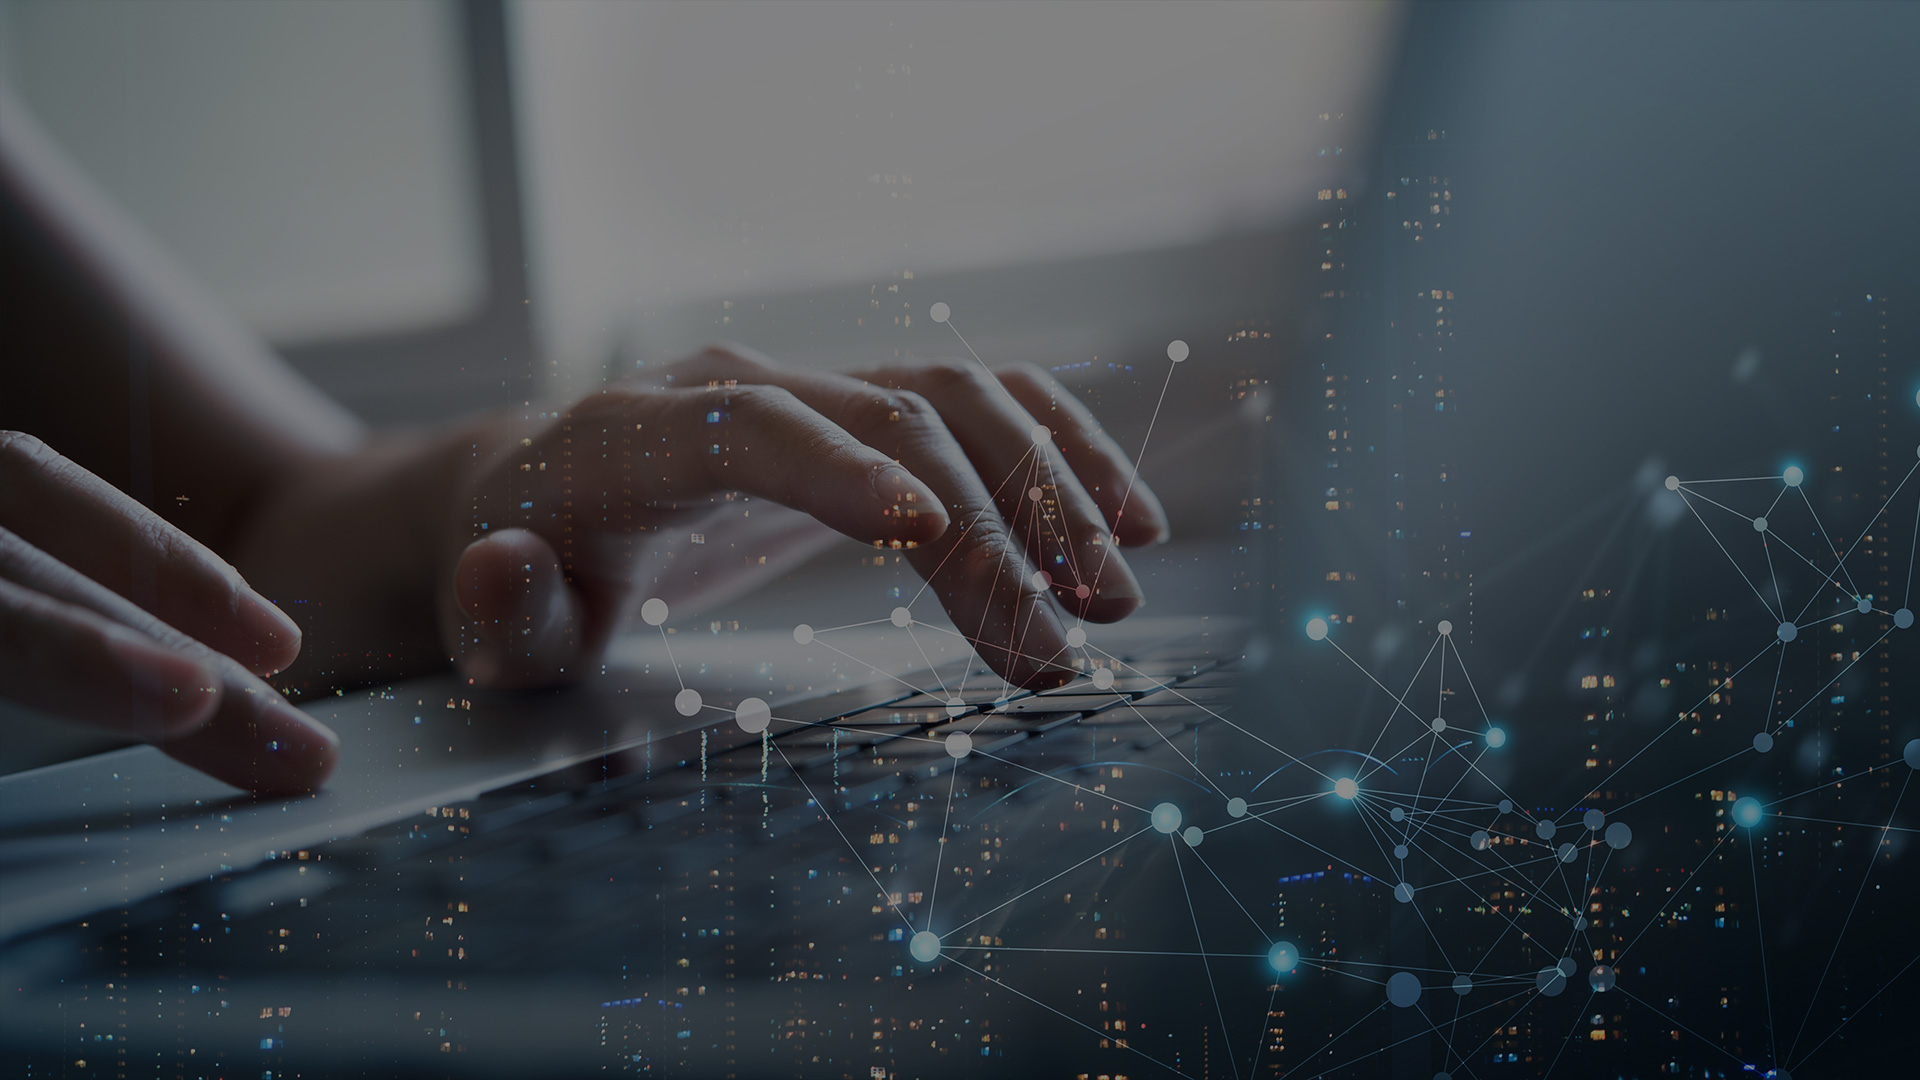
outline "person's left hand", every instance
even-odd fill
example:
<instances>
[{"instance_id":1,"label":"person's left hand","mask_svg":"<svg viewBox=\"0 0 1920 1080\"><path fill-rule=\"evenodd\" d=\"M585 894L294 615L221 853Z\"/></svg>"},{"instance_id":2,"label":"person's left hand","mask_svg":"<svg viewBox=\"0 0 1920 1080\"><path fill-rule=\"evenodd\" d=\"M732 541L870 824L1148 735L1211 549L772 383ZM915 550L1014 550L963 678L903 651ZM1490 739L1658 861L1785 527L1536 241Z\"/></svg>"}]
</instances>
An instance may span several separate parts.
<instances>
[{"instance_id":1,"label":"person's left hand","mask_svg":"<svg viewBox=\"0 0 1920 1080\"><path fill-rule=\"evenodd\" d=\"M577 674L645 595L634 586L634 565L662 528L683 525L735 490L795 508L854 539L901 551L988 664L1016 685L1057 685L1073 675L1065 616L1099 623L1122 619L1145 601L1138 582L1118 548L1163 541L1168 527L1161 505L1087 410L1042 370L1022 366L991 375L975 362L906 363L852 375L794 371L737 347L716 347L668 369L663 383L621 382L586 397L544 428L478 454L439 591L443 640L460 670L480 686L515 687L562 681Z\"/></svg>"}]
</instances>

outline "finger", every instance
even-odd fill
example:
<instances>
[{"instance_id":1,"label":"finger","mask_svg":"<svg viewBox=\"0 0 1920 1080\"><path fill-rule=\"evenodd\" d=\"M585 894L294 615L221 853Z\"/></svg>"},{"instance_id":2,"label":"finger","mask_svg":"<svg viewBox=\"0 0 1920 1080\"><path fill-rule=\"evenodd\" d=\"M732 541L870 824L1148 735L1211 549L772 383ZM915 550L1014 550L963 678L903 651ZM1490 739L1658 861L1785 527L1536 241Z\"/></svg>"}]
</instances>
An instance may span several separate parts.
<instances>
[{"instance_id":1,"label":"finger","mask_svg":"<svg viewBox=\"0 0 1920 1080\"><path fill-rule=\"evenodd\" d=\"M1133 547L1167 541L1171 532L1162 503L1137 473L1136 467L1085 406L1048 373L1029 365L1020 365L998 372L999 379L1032 416L1052 430L1054 443L1110 524L1115 537L1124 546Z\"/></svg>"},{"instance_id":2,"label":"finger","mask_svg":"<svg viewBox=\"0 0 1920 1080\"><path fill-rule=\"evenodd\" d=\"M88 610L0 579L0 690L9 701L57 718L150 741L178 737L206 723L221 697L218 675L208 666Z\"/></svg>"},{"instance_id":3,"label":"finger","mask_svg":"<svg viewBox=\"0 0 1920 1080\"><path fill-rule=\"evenodd\" d=\"M0 520L27 542L43 550L58 550L65 564L123 597L142 602L156 617L258 673L270 674L289 666L298 654L301 637L298 627L274 605L249 588L238 572L207 548L120 491L60 455L31 435L0 431ZM144 591L135 588L148 572L154 575Z\"/></svg>"},{"instance_id":4,"label":"finger","mask_svg":"<svg viewBox=\"0 0 1920 1080\"><path fill-rule=\"evenodd\" d=\"M886 388L844 376L784 370L742 349L709 350L679 370L693 377L756 381L784 388L875 449L897 458L935 492L953 524L935 541L904 552L931 592L989 665L1010 682L1025 686L1057 685L1072 677L1065 629L1024 551L1000 513L979 474L931 404L917 393Z\"/></svg>"},{"instance_id":5,"label":"finger","mask_svg":"<svg viewBox=\"0 0 1920 1080\"><path fill-rule=\"evenodd\" d=\"M994 493L996 505L1025 543L1027 551L1047 577L1054 596L1066 608L1091 621L1111 623L1135 611L1145 597L1124 556L1118 553L1098 507L1054 446L1052 429L1040 424L980 365L961 361L892 367L867 376L884 384L915 390L929 399Z\"/></svg>"},{"instance_id":6,"label":"finger","mask_svg":"<svg viewBox=\"0 0 1920 1080\"><path fill-rule=\"evenodd\" d=\"M523 529L505 529L473 542L463 552L456 566L452 592L461 619L455 657L456 667L482 687L517 688L551 684L579 674L581 656L597 651L604 635L592 627L551 546L542 537Z\"/></svg>"},{"instance_id":7,"label":"finger","mask_svg":"<svg viewBox=\"0 0 1920 1080\"><path fill-rule=\"evenodd\" d=\"M153 741L168 755L238 787L262 793L289 793L316 789L331 772L337 760L337 740L331 731L292 706L276 691L233 660L218 653L10 533L0 529L0 579L14 587L93 614L151 641L158 647L187 658L213 673L217 699L197 727L184 718L172 729L163 720L157 732L140 731L138 721L129 721L128 732Z\"/></svg>"}]
</instances>

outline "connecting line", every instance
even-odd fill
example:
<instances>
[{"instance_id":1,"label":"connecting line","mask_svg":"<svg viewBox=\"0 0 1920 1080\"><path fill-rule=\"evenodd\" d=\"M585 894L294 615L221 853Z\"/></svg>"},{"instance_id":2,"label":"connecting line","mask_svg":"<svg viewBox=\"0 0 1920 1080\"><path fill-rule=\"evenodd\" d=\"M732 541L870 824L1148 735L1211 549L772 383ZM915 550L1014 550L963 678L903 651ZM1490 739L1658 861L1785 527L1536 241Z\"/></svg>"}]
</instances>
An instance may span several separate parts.
<instances>
[{"instance_id":1,"label":"connecting line","mask_svg":"<svg viewBox=\"0 0 1920 1080\"><path fill-rule=\"evenodd\" d=\"M1603 783L1593 785L1597 789L1614 782L1632 763L1702 706L1715 694L1724 689L1724 685L1740 675L1770 649L1785 645L1776 638L1739 668L1724 679L1721 687L1711 689L1691 707L1680 712L1677 717L1619 766L1610 772Z\"/></svg>"},{"instance_id":2,"label":"connecting line","mask_svg":"<svg viewBox=\"0 0 1920 1080\"><path fill-rule=\"evenodd\" d=\"M1104 1034L1076 1018L1021 991L1002 980L989 975L957 959L949 958L949 961L979 977L1015 994L1084 1029L1104 1040L1111 1038L1110 1034ZM1161 1068L1177 1076L1193 1080L1189 1075L1133 1047L1130 1040L1119 1040L1119 1045Z\"/></svg>"},{"instance_id":3,"label":"connecting line","mask_svg":"<svg viewBox=\"0 0 1920 1080\"><path fill-rule=\"evenodd\" d=\"M1769 615L1779 621L1784 615L1775 613L1758 588L1754 584L1710 527L1706 523L1690 500L1686 498L1686 492L1680 492L1685 504L1734 567L1736 571L1754 592Z\"/></svg>"},{"instance_id":4,"label":"connecting line","mask_svg":"<svg viewBox=\"0 0 1920 1080\"><path fill-rule=\"evenodd\" d=\"M993 513L1007 484L1013 479L1014 473L1009 473L991 495L986 508L973 516L966 525L962 526L961 535L980 524L980 519L984 514ZM906 604L909 608L920 599L949 559L960 549L957 542L947 552L932 570L923 575L922 585ZM1027 456L1034 452L1030 446L1020 460L1015 462L1014 467L1016 471L1025 463Z\"/></svg>"},{"instance_id":5,"label":"connecting line","mask_svg":"<svg viewBox=\"0 0 1920 1080\"><path fill-rule=\"evenodd\" d=\"M1686 886L1720 850L1725 843L1733 834L1731 829L1736 827L1729 824L1729 831L1723 833L1714 846L1701 861L1678 886L1674 887L1667 902L1662 904L1634 938L1616 954L1614 966L1618 969L1620 961L1661 918L1666 912L1667 905L1680 896Z\"/></svg>"},{"instance_id":6,"label":"connecting line","mask_svg":"<svg viewBox=\"0 0 1920 1080\"><path fill-rule=\"evenodd\" d=\"M921 655L929 671L934 677L936 682L940 687L942 696L950 698L952 696L947 689L944 679L930 658L913 633L913 626L911 620L906 628L909 639ZM965 678L964 671L961 678Z\"/></svg>"},{"instance_id":7,"label":"connecting line","mask_svg":"<svg viewBox=\"0 0 1920 1080\"><path fill-rule=\"evenodd\" d=\"M1254 926L1256 932L1272 944L1273 939L1244 905L1197 849L1190 846L1189 851L1221 886L1224 892L1249 919Z\"/></svg>"},{"instance_id":8,"label":"connecting line","mask_svg":"<svg viewBox=\"0 0 1920 1080\"><path fill-rule=\"evenodd\" d=\"M995 755L989 752L977 748L970 752L978 756L1028 772L1034 775L1074 789L1077 792L1097 794L1099 798L1144 814L1151 813L1148 809L1105 792L1093 793L1081 785L1033 768L1017 761ZM901 738L923 739L929 742L942 742L942 740L918 736L901 736Z\"/></svg>"},{"instance_id":9,"label":"connecting line","mask_svg":"<svg viewBox=\"0 0 1920 1080\"><path fill-rule=\"evenodd\" d=\"M1293 833L1275 824L1263 817L1247 819L1255 820L1322 855L1356 873L1370 877L1380 876L1364 869L1345 859L1335 855L1299 837Z\"/></svg>"},{"instance_id":10,"label":"connecting line","mask_svg":"<svg viewBox=\"0 0 1920 1080\"><path fill-rule=\"evenodd\" d=\"M1663 1019L1731 1058L1741 1066L1743 1071L1749 1064L1717 1042L1702 1035L1654 1005L1616 984L1615 989L1638 1004L1646 1008Z\"/></svg>"},{"instance_id":11,"label":"connecting line","mask_svg":"<svg viewBox=\"0 0 1920 1080\"><path fill-rule=\"evenodd\" d=\"M1916 556L1920 556L1920 501L1917 501L1913 534L1910 543L1910 556L1909 577L1903 607L1911 607L1913 581L1915 576Z\"/></svg>"},{"instance_id":12,"label":"connecting line","mask_svg":"<svg viewBox=\"0 0 1920 1080\"><path fill-rule=\"evenodd\" d=\"M1232 1051L1224 1010L1205 950L1204 940L1179 855L1179 842L1169 835L1168 840L1170 844L1177 872L1182 885L1201 956L1215 1005L1227 1058L1237 1080L1237 1062Z\"/></svg>"},{"instance_id":13,"label":"connecting line","mask_svg":"<svg viewBox=\"0 0 1920 1080\"><path fill-rule=\"evenodd\" d=\"M1156 726L1142 714L1129 698L1124 704L1136 717L1165 742L1171 750L1223 798L1228 798L1227 794L1212 778L1201 770L1196 762L1188 757Z\"/></svg>"},{"instance_id":14,"label":"connecting line","mask_svg":"<svg viewBox=\"0 0 1920 1080\"><path fill-rule=\"evenodd\" d=\"M1770 476L1691 480L1681 481L1681 487L1687 487L1706 484L1768 481L1784 481L1784 474Z\"/></svg>"},{"instance_id":15,"label":"connecting line","mask_svg":"<svg viewBox=\"0 0 1920 1080\"><path fill-rule=\"evenodd\" d=\"M1757 871L1756 845L1748 842L1747 847L1754 891L1754 910L1763 979L1763 994L1767 1007L1770 1059L1776 1069L1781 1065L1777 1045L1777 1034L1771 997L1770 976L1766 958L1764 924L1761 911L1761 891Z\"/></svg>"},{"instance_id":16,"label":"connecting line","mask_svg":"<svg viewBox=\"0 0 1920 1080\"><path fill-rule=\"evenodd\" d=\"M1771 546L1763 533L1761 540L1763 551L1765 555L1771 581L1775 589L1776 595L1776 603L1780 611L1785 612L1784 599L1777 572L1771 558Z\"/></svg>"},{"instance_id":17,"label":"connecting line","mask_svg":"<svg viewBox=\"0 0 1920 1080\"><path fill-rule=\"evenodd\" d=\"M1690 494L1697 498L1746 521L1750 522L1754 520L1752 516L1744 513L1697 492L1692 492L1687 490L1692 482L1680 484L1680 491L1684 494Z\"/></svg>"},{"instance_id":18,"label":"connecting line","mask_svg":"<svg viewBox=\"0 0 1920 1080\"><path fill-rule=\"evenodd\" d=\"M1851 1020L1865 1011L1865 1007L1888 989L1920 961L1920 956L1916 956L1864 1001L1848 1016L1844 1018L1827 1037L1810 1049L1808 1054L1800 1059L1799 1065L1804 1066L1813 1056L1839 1033Z\"/></svg>"},{"instance_id":19,"label":"connecting line","mask_svg":"<svg viewBox=\"0 0 1920 1080\"><path fill-rule=\"evenodd\" d=\"M930 929L933 924L936 908L945 848L949 840L948 831L960 762L956 760L950 772L950 783L936 855L936 869L930 896L926 924Z\"/></svg>"},{"instance_id":20,"label":"connecting line","mask_svg":"<svg viewBox=\"0 0 1920 1080\"><path fill-rule=\"evenodd\" d=\"M1590 989L1587 998L1579 1009L1575 1011L1574 1020L1563 1039L1560 1046L1548 1068L1542 1075L1543 1079L1550 1077L1569 1043L1573 1041L1573 1033L1578 1027L1585 1014L1587 1006L1591 1004L1596 992Z\"/></svg>"},{"instance_id":21,"label":"connecting line","mask_svg":"<svg viewBox=\"0 0 1920 1080\"><path fill-rule=\"evenodd\" d=\"M1315 1059L1323 1052L1331 1053L1330 1048L1336 1044L1347 1035L1387 1007L1387 1003L1382 1000L1374 1009L1355 1020L1349 1027L1333 1037L1310 1056L1307 1061ZM1293 1076L1293 1072L1281 1073L1282 1078ZM1314 1080L1311 1076L1305 1080Z\"/></svg>"},{"instance_id":22,"label":"connecting line","mask_svg":"<svg viewBox=\"0 0 1920 1080\"><path fill-rule=\"evenodd\" d=\"M964 923L960 924L940 935L942 940L967 928L1038 890L1138 837L1152 829L1149 825L1088 856L1084 859L1049 878L1019 893Z\"/></svg>"},{"instance_id":23,"label":"connecting line","mask_svg":"<svg viewBox=\"0 0 1920 1080\"><path fill-rule=\"evenodd\" d=\"M1813 694L1808 697L1807 701L1784 721L1779 728L1775 729L1776 733L1790 724L1803 712L1817 701L1819 696L1832 686L1863 658L1867 656L1891 635L1893 630L1889 629L1881 634L1867 649L1859 651L1837 674Z\"/></svg>"},{"instance_id":24,"label":"connecting line","mask_svg":"<svg viewBox=\"0 0 1920 1080\"><path fill-rule=\"evenodd\" d=\"M1269 1034L1268 1028L1272 1017L1273 1008L1281 982L1276 978L1271 990L1268 1004L1261 1017L1260 1028L1256 1043L1256 1049L1250 1066L1249 1077L1258 1076L1258 1063Z\"/></svg>"},{"instance_id":25,"label":"connecting line","mask_svg":"<svg viewBox=\"0 0 1920 1080\"><path fill-rule=\"evenodd\" d=\"M1323 640L1337 651L1386 694L1395 704L1396 708L1392 710L1384 725L1367 752L1369 757L1378 749L1379 739L1384 737L1386 726L1391 724L1401 710L1405 710L1416 720L1420 719L1419 714L1404 702L1405 694L1410 692L1440 643L1438 635L1409 681L1407 691L1397 695L1342 648L1329 633Z\"/></svg>"},{"instance_id":26,"label":"connecting line","mask_svg":"<svg viewBox=\"0 0 1920 1080\"><path fill-rule=\"evenodd\" d=\"M1867 866L1846 917L1843 921L1826 965L1809 998L1807 1011L1786 1056L1791 1059L1818 1003L1818 995L1844 941L1844 936L1873 869L1880 856L1880 850L1885 842L1884 837L1876 845L1867 860ZM1896 797L1887 822L1889 828L1912 778L1911 771Z\"/></svg>"},{"instance_id":27,"label":"connecting line","mask_svg":"<svg viewBox=\"0 0 1920 1080\"><path fill-rule=\"evenodd\" d=\"M1302 1080L1317 1080L1317 1078L1332 1075L1368 1058L1384 1053L1396 1047L1437 1032L1439 1028L1428 1019L1429 1029L1380 1046L1365 1053L1313 1074ZM1318 1057L1321 1052L1328 1052L1327 1048L1350 1032L1359 1024L1385 1008L1387 1003L1383 1002L1372 1011L1321 1048L1313 1057ZM1469 1017L1498 1007L1507 999L1503 999L1465 1014ZM1291 1072L1283 1076L1293 1076ZM1466 1055L1461 1055L1464 1061ZM1421 1017L1426 1018L1423 1012ZM1522 1010L1527 1006L1523 1004ZM1503 1022L1502 1029L1506 1026ZM1496 1029L1496 1034L1500 1029Z\"/></svg>"},{"instance_id":28,"label":"connecting line","mask_svg":"<svg viewBox=\"0 0 1920 1080\"><path fill-rule=\"evenodd\" d=\"M813 643L821 645L839 655L862 665L877 673L893 680L920 694L930 697L935 696L933 692L914 685L903 678L821 640L816 637Z\"/></svg>"},{"instance_id":29,"label":"connecting line","mask_svg":"<svg viewBox=\"0 0 1920 1080\"><path fill-rule=\"evenodd\" d=\"M1916 461L1896 487L1883 502L1880 508L1861 530L1860 535L1849 547L1846 553L1839 558L1840 565L1844 566L1846 560L1870 532L1881 515L1885 514L1894 500L1904 488L1907 482L1912 479L1916 471L1920 471L1920 461ZM1803 499L1806 497L1803 491ZM1818 520L1816 515L1816 525Z\"/></svg>"},{"instance_id":30,"label":"connecting line","mask_svg":"<svg viewBox=\"0 0 1920 1080\"><path fill-rule=\"evenodd\" d=\"M1715 762L1639 796L1615 808L1613 812L1616 815L1637 804L1705 773L1716 770L1728 762L1747 754L1756 752L1749 746L1740 749Z\"/></svg>"},{"instance_id":31,"label":"connecting line","mask_svg":"<svg viewBox=\"0 0 1920 1080\"><path fill-rule=\"evenodd\" d=\"M1266 953L1185 952L1173 950L1137 950L1029 947L1015 947L996 945L942 945L942 953L957 951L970 951L1112 956L1140 956L1184 958L1265 959Z\"/></svg>"},{"instance_id":32,"label":"connecting line","mask_svg":"<svg viewBox=\"0 0 1920 1080\"><path fill-rule=\"evenodd\" d=\"M1763 804L1763 808L1770 808L1819 791L1871 776L1874 772L1905 763L1903 759L1897 758L1872 767L1860 773L1824 783Z\"/></svg>"},{"instance_id":33,"label":"connecting line","mask_svg":"<svg viewBox=\"0 0 1920 1080\"><path fill-rule=\"evenodd\" d=\"M823 817L835 830L854 856L855 860L869 875L879 892L882 899L904 923L911 934L915 929L910 918L892 901L891 894L879 880L864 858L829 812L826 804L816 797L800 772L794 768L781 747L776 744L772 744L781 757L788 770L801 785L808 797L820 811Z\"/></svg>"},{"instance_id":34,"label":"connecting line","mask_svg":"<svg viewBox=\"0 0 1920 1080\"><path fill-rule=\"evenodd\" d=\"M1170 366L1160 394L1142 440L1140 451L1135 455L1132 471L1115 515L1116 530L1123 517L1139 473L1140 463L1144 456L1173 377L1175 365ZM1112 549L1111 545L1103 552L1101 562L1095 573L1096 580L1102 575Z\"/></svg>"},{"instance_id":35,"label":"connecting line","mask_svg":"<svg viewBox=\"0 0 1920 1080\"><path fill-rule=\"evenodd\" d=\"M1780 819L1842 826L1861 827L1889 833L1920 833L1919 829L1864 822L1852 822L1829 819L1782 814L1772 815Z\"/></svg>"},{"instance_id":36,"label":"connecting line","mask_svg":"<svg viewBox=\"0 0 1920 1080\"><path fill-rule=\"evenodd\" d=\"M670 643L664 623L657 626L668 655L670 664L673 668L676 679L683 691L687 688L681 675L677 663L673 656Z\"/></svg>"}]
</instances>

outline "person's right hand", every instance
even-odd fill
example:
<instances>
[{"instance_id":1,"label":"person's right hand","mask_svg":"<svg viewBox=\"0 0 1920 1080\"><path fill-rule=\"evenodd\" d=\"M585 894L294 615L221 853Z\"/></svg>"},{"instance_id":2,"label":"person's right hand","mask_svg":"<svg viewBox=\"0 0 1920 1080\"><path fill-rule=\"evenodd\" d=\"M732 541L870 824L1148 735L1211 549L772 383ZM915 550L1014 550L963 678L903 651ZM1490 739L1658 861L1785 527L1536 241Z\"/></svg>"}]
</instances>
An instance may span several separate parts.
<instances>
[{"instance_id":1,"label":"person's right hand","mask_svg":"<svg viewBox=\"0 0 1920 1080\"><path fill-rule=\"evenodd\" d=\"M332 772L337 743L333 733L298 710L259 678L287 667L300 651L300 631L289 618L248 586L231 566L162 518L29 435L0 431L0 698L56 718L153 742L166 754L236 786L260 793L313 790Z\"/></svg>"}]
</instances>

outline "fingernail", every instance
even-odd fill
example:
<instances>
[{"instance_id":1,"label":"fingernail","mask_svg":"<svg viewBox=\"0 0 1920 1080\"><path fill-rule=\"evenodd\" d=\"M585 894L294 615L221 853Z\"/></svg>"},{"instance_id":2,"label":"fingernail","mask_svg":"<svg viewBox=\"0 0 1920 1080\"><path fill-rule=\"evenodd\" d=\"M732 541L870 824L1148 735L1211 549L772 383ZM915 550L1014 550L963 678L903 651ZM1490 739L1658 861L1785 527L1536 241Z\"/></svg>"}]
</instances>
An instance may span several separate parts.
<instances>
[{"instance_id":1,"label":"fingernail","mask_svg":"<svg viewBox=\"0 0 1920 1080\"><path fill-rule=\"evenodd\" d=\"M246 785L252 790L263 793L297 793L316 789L329 777L337 762L338 738L330 729L307 716L269 688L250 690L258 699L258 722L254 731L258 740L253 783Z\"/></svg>"},{"instance_id":2,"label":"fingernail","mask_svg":"<svg viewBox=\"0 0 1920 1080\"><path fill-rule=\"evenodd\" d=\"M135 735L151 738L174 737L197 729L211 717L221 698L220 678L207 664L165 647L132 630L115 628L106 636L105 647L129 675L137 698L146 700L158 715L159 731L131 731ZM148 722L139 717L130 717L136 726Z\"/></svg>"}]
</instances>

